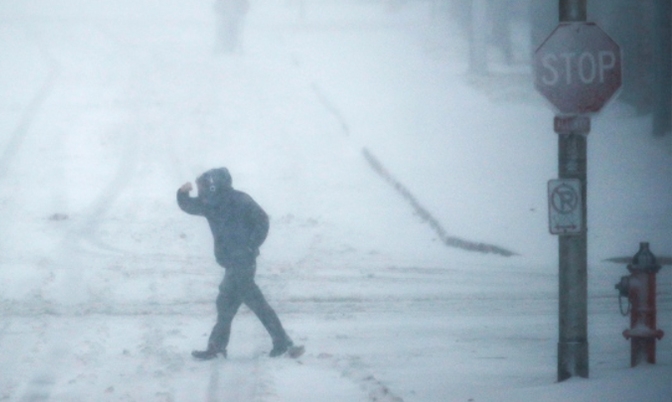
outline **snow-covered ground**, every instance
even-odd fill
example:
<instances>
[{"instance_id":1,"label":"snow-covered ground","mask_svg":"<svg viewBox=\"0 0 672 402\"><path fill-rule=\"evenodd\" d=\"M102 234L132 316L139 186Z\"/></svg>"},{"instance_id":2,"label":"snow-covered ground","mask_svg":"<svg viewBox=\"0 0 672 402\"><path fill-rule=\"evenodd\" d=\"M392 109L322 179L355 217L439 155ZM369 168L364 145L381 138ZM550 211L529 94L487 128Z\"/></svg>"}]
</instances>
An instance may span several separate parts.
<instances>
[{"instance_id":1,"label":"snow-covered ground","mask_svg":"<svg viewBox=\"0 0 672 402\"><path fill-rule=\"evenodd\" d=\"M624 103L613 102L595 119L589 138L589 314L590 378L556 383L557 305L557 238L547 232L546 182L557 175L557 137L552 131L553 113L534 91L527 67L503 68L493 53L493 76L479 79L465 75L467 44L457 27L431 16L432 2L416 1L397 9L372 1L308 1L303 15L296 0L254 1L246 23L242 53L216 54L212 3L177 0L32 1L6 0L0 8L0 401L615 401L670 401L672 397L672 267L663 267L658 276L658 322L667 335L658 344L658 365L629 369L629 344L621 335L629 320L620 315L614 284L627 272L624 265L603 262L609 257L634 255L640 241L650 241L654 254L672 256L672 142L648 136L649 118L635 116ZM306 354L298 360L267 358L271 340L250 311L243 307L234 322L228 360L194 362L189 351L204 347L215 316L214 301L223 270L215 264L208 224L177 209L175 189L206 169L227 165L234 177L234 186L252 195L271 215L271 232L259 258L258 282L296 343L306 344ZM412 204L372 169L364 153L374 156L451 237L495 245L517 253L512 258L446 247L433 227L417 214Z\"/></svg>"}]
</instances>

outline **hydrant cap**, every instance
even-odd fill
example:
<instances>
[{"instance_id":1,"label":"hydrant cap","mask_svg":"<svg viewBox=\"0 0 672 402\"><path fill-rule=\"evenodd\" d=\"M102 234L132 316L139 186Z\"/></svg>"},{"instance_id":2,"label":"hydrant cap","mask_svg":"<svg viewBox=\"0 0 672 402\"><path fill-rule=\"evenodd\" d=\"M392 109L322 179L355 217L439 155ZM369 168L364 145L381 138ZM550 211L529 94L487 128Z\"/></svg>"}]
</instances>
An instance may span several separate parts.
<instances>
[{"instance_id":1,"label":"hydrant cap","mask_svg":"<svg viewBox=\"0 0 672 402\"><path fill-rule=\"evenodd\" d=\"M652 252L650 251L648 242L641 242L639 251L633 256L632 263L628 267L629 270L640 270L645 271L656 272L660 270L661 266L657 264L656 258Z\"/></svg>"}]
</instances>

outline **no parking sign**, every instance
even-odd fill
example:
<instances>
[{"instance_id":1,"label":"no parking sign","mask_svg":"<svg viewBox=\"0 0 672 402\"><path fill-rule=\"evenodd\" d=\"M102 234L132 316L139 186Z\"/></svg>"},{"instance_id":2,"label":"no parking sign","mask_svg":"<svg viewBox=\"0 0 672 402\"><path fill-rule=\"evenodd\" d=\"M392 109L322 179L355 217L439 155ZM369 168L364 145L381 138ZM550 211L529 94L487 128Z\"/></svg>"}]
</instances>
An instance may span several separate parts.
<instances>
[{"instance_id":1,"label":"no parking sign","mask_svg":"<svg viewBox=\"0 0 672 402\"><path fill-rule=\"evenodd\" d=\"M556 179L548 181L549 223L549 229L551 234L566 235L576 234L583 231L581 185L580 179Z\"/></svg>"}]
</instances>

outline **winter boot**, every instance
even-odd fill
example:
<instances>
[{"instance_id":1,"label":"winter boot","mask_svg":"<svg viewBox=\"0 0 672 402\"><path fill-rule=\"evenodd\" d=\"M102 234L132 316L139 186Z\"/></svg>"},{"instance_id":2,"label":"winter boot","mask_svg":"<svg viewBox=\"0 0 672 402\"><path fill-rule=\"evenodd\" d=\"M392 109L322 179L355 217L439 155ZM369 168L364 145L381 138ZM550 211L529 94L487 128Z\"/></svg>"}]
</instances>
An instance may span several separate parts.
<instances>
[{"instance_id":1,"label":"winter boot","mask_svg":"<svg viewBox=\"0 0 672 402\"><path fill-rule=\"evenodd\" d=\"M270 357L277 357L282 355L287 352L289 348L293 347L293 343L290 339L286 341L279 344L275 344L272 350L269 354Z\"/></svg>"},{"instance_id":2,"label":"winter boot","mask_svg":"<svg viewBox=\"0 0 672 402\"><path fill-rule=\"evenodd\" d=\"M210 360L216 358L218 354L222 354L225 359L227 355L226 349L222 350L209 343L207 350L199 351L196 350L192 351L192 356L197 359L202 360Z\"/></svg>"}]
</instances>

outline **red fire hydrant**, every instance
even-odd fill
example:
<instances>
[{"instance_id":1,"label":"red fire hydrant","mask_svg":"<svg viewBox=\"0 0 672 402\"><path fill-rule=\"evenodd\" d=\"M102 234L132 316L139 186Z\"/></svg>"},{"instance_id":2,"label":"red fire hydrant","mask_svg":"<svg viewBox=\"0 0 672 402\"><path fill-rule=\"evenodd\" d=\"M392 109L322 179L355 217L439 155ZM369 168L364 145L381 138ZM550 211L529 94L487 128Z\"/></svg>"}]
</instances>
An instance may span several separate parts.
<instances>
[{"instance_id":1,"label":"red fire hydrant","mask_svg":"<svg viewBox=\"0 0 672 402\"><path fill-rule=\"evenodd\" d=\"M620 281L615 287L619 292L619 303L622 297L628 297L628 309L624 312L621 304L621 313L625 316L630 312L630 328L623 332L624 337L631 340L631 367L635 367L645 359L647 363L656 364L656 339L661 340L665 333L657 328L656 315L656 275L661 267L656 261L656 257L650 251L648 242L641 242L639 251L634 256L631 263L627 267L631 274L627 276L623 276Z\"/></svg>"}]
</instances>

